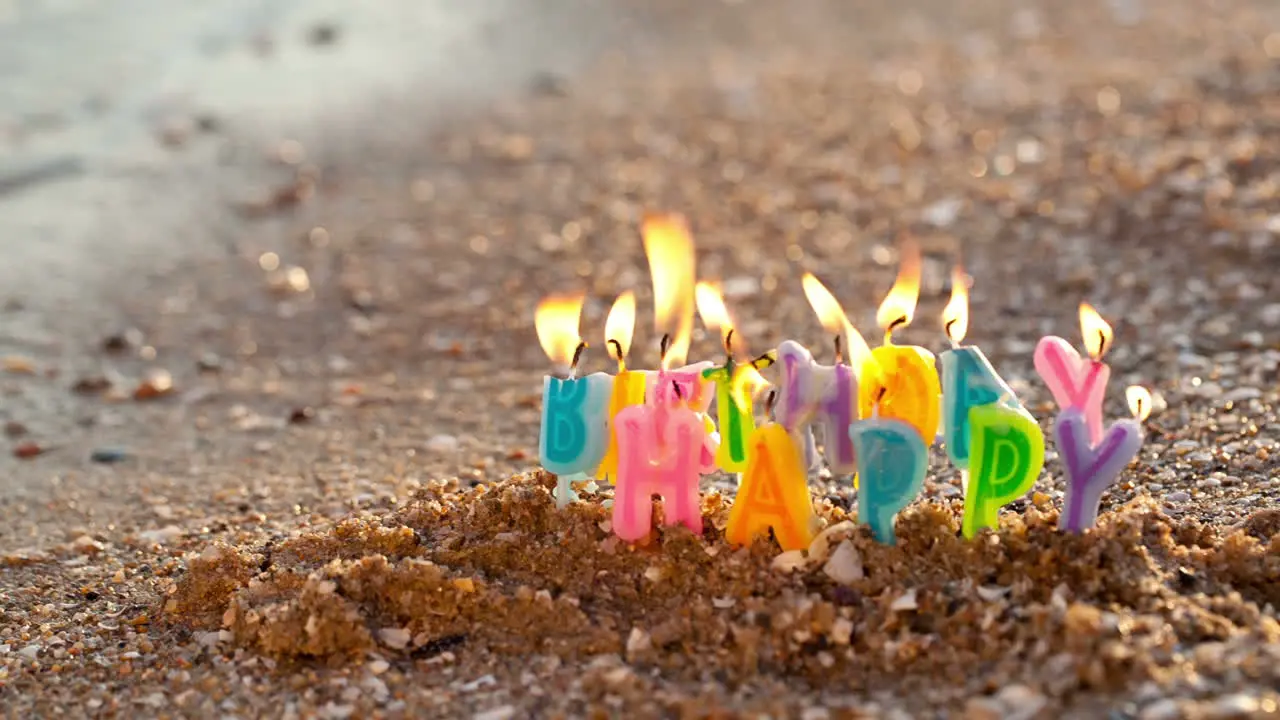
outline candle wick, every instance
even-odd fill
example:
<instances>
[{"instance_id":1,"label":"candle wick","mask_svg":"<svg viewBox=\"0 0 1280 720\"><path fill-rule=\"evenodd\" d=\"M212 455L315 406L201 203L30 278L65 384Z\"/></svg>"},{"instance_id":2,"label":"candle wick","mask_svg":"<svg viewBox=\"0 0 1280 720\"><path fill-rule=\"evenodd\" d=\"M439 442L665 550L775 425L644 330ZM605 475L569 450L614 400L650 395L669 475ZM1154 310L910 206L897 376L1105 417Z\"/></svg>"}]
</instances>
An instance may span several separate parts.
<instances>
[{"instance_id":1,"label":"candle wick","mask_svg":"<svg viewBox=\"0 0 1280 720\"><path fill-rule=\"evenodd\" d=\"M732 341L736 329L730 328L726 333L723 340L723 344L726 357L726 366L731 365L733 356Z\"/></svg>"},{"instance_id":2,"label":"candle wick","mask_svg":"<svg viewBox=\"0 0 1280 720\"><path fill-rule=\"evenodd\" d=\"M569 369L568 379L574 379L576 376L579 364L584 353L588 347L588 343L585 341L580 341L574 352Z\"/></svg>"},{"instance_id":3,"label":"candle wick","mask_svg":"<svg viewBox=\"0 0 1280 720\"><path fill-rule=\"evenodd\" d=\"M953 349L957 348L958 344L952 334L952 327L959 319L954 318L946 322L945 327L945 333Z\"/></svg>"},{"instance_id":4,"label":"candle wick","mask_svg":"<svg viewBox=\"0 0 1280 720\"><path fill-rule=\"evenodd\" d=\"M660 363L665 369L666 358L671 342L671 337L669 333L664 333L660 340Z\"/></svg>"},{"instance_id":5,"label":"candle wick","mask_svg":"<svg viewBox=\"0 0 1280 720\"><path fill-rule=\"evenodd\" d=\"M608 345L612 345L616 353L615 358L618 365L618 371L621 372L625 370L625 366L624 353L620 341L613 339L609 339L607 342Z\"/></svg>"},{"instance_id":6,"label":"candle wick","mask_svg":"<svg viewBox=\"0 0 1280 720\"><path fill-rule=\"evenodd\" d=\"M1098 356L1094 359L1099 360L1104 356L1107 343L1107 337L1105 331L1101 330L1098 331L1099 337Z\"/></svg>"},{"instance_id":7,"label":"candle wick","mask_svg":"<svg viewBox=\"0 0 1280 720\"><path fill-rule=\"evenodd\" d=\"M834 336L835 364L840 365L843 361L843 355L842 340L841 336L838 334Z\"/></svg>"},{"instance_id":8,"label":"candle wick","mask_svg":"<svg viewBox=\"0 0 1280 720\"><path fill-rule=\"evenodd\" d=\"M878 417L881 403L888 389L882 385L878 390L875 401L873 404L872 413L872 417L874 418Z\"/></svg>"},{"instance_id":9,"label":"candle wick","mask_svg":"<svg viewBox=\"0 0 1280 720\"><path fill-rule=\"evenodd\" d=\"M672 384L673 390L678 400L683 401L683 392L680 386L678 381L673 379Z\"/></svg>"},{"instance_id":10,"label":"candle wick","mask_svg":"<svg viewBox=\"0 0 1280 720\"><path fill-rule=\"evenodd\" d=\"M909 318L905 315L900 316L887 326L885 334L885 345L891 344L891 337L894 330L900 326L904 326L909 322Z\"/></svg>"},{"instance_id":11,"label":"candle wick","mask_svg":"<svg viewBox=\"0 0 1280 720\"><path fill-rule=\"evenodd\" d=\"M765 417L767 418L771 417L777 397L778 393L776 389L771 389L768 394L765 401L764 408Z\"/></svg>"}]
</instances>

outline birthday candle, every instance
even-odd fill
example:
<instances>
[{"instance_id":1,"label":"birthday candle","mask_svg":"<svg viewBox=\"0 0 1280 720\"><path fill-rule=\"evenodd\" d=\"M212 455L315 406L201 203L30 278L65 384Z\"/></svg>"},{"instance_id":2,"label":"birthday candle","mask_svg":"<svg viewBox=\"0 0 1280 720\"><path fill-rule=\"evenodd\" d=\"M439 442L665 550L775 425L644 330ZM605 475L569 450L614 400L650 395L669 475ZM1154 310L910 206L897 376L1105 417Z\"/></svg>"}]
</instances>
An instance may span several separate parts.
<instances>
[{"instance_id":1,"label":"birthday candle","mask_svg":"<svg viewBox=\"0 0 1280 720\"><path fill-rule=\"evenodd\" d=\"M1110 376L1110 368L1101 361L1109 347L1112 336L1111 326L1088 303L1081 303L1079 310L1081 330L1089 358L1085 359L1064 339L1054 336L1047 336L1041 339L1034 352L1034 366L1048 387L1061 410L1079 409L1085 419L1091 444L1097 444L1102 438L1102 405L1106 386Z\"/></svg>"},{"instance_id":2,"label":"birthday candle","mask_svg":"<svg viewBox=\"0 0 1280 720\"><path fill-rule=\"evenodd\" d=\"M695 533L703 531L699 495L699 476L713 470L714 448L707 448L708 438L701 418L677 399L673 393L654 393L652 402L623 409L617 417L616 430L619 440L619 462L612 518L614 531L622 539L633 542L646 537L652 525L652 493L663 497L664 525L683 524Z\"/></svg>"},{"instance_id":3,"label":"birthday candle","mask_svg":"<svg viewBox=\"0 0 1280 720\"><path fill-rule=\"evenodd\" d=\"M726 541L736 545L745 545L771 529L782 550L797 550L810 547L820 521L813 509L801 453L793 434L780 424L767 421L767 408L766 420L749 438L747 467L739 483L738 492L730 513L725 532ZM744 382L743 375L758 375L749 365L740 373L739 382Z\"/></svg>"},{"instance_id":4,"label":"birthday candle","mask_svg":"<svg viewBox=\"0 0 1280 720\"><path fill-rule=\"evenodd\" d=\"M952 348L939 356L942 380L942 430L946 451L953 464L962 471L969 468L970 435L969 412L971 408L999 402L1015 409L1021 407L1009 386L996 372L981 349L975 346L960 346L967 332L968 320L968 277L958 265L953 272L951 298L942 315L944 329Z\"/></svg>"},{"instance_id":5,"label":"birthday candle","mask_svg":"<svg viewBox=\"0 0 1280 720\"><path fill-rule=\"evenodd\" d=\"M848 431L857 453L857 470L859 478L858 505L858 521L870 526L878 542L891 545L896 543L894 521L895 515L918 495L925 479L928 462L928 447L914 426L898 419L879 417L875 405L870 418L854 422Z\"/></svg>"},{"instance_id":6,"label":"birthday candle","mask_svg":"<svg viewBox=\"0 0 1280 720\"><path fill-rule=\"evenodd\" d=\"M733 381L739 364L734 357L745 354L745 346L734 324L717 287L708 282L697 282L695 296L698 313L708 328L720 331L725 352L725 365L704 370L703 377L715 383L720 441L715 462L726 472L741 472L747 465L747 442L755 427L751 406L742 406L733 389ZM774 362L770 352L752 361L750 365L757 368L766 367Z\"/></svg>"},{"instance_id":7,"label":"birthday candle","mask_svg":"<svg viewBox=\"0 0 1280 720\"><path fill-rule=\"evenodd\" d=\"M577 333L583 298L579 295L571 297L550 297L539 304L535 316L535 324L540 343L550 359L559 366L569 368L565 377L547 376L544 381L542 421L539 446L541 462L547 470L560 476L561 484L557 491L557 503L562 506L570 500L569 476L587 472L598 466L605 450L606 430L606 405L612 381L605 373L595 373L584 378L576 378L576 368L586 344Z\"/></svg>"},{"instance_id":8,"label":"birthday candle","mask_svg":"<svg viewBox=\"0 0 1280 720\"><path fill-rule=\"evenodd\" d=\"M1060 529L1073 532L1081 532L1095 524L1102 492L1116 482L1121 473L1139 452L1144 438L1142 423L1148 415L1151 407L1150 393L1140 386L1130 386L1126 392L1133 418L1117 421L1107 428L1098 444L1091 444L1087 436L1087 419L1080 408L1065 409L1058 417L1054 429L1055 442L1064 462L1067 487L1063 512L1060 518Z\"/></svg>"},{"instance_id":9,"label":"birthday candle","mask_svg":"<svg viewBox=\"0 0 1280 720\"><path fill-rule=\"evenodd\" d=\"M627 370L625 359L630 346L634 328L635 310L635 296L628 290L617 298L606 320L606 348L617 362L618 372L613 378L611 394L608 406L607 449L594 476L603 480L611 480L616 476L618 460L617 453L617 436L613 429L617 415L623 408L643 404L648 377L646 372Z\"/></svg>"},{"instance_id":10,"label":"birthday candle","mask_svg":"<svg viewBox=\"0 0 1280 720\"><path fill-rule=\"evenodd\" d=\"M982 527L998 528L998 514L1001 507L1026 494L1034 484L1044 464L1044 433L1032 416L1021 408L1011 408L996 402L970 408L967 420L970 444L968 458L972 475L966 486L962 530L964 537L972 539Z\"/></svg>"},{"instance_id":11,"label":"birthday candle","mask_svg":"<svg viewBox=\"0 0 1280 720\"><path fill-rule=\"evenodd\" d=\"M856 471L856 451L847 429L858 417L859 380L853 368L862 366L870 357L870 351L861 335L853 326L836 298L814 275L807 273L802 277L802 286L807 299L823 326L834 338L835 364L829 368L811 364L814 410L817 423L823 427L824 449L827 462L833 473L848 474ZM851 363L845 364L846 349Z\"/></svg>"},{"instance_id":12,"label":"birthday candle","mask_svg":"<svg viewBox=\"0 0 1280 720\"><path fill-rule=\"evenodd\" d=\"M671 366L683 362L688 352L693 319L694 265L695 257L691 238L682 217L671 215L646 217L642 231L654 286L655 326L662 335L660 371L651 376L645 405L624 408L617 416L618 465L613 514L614 531L623 539L633 541L643 538L651 526L651 493L663 495L665 524L683 523L696 532L702 531L698 491L699 475L713 471L716 447L709 419L705 415L711 400L710 384L701 375L712 363L697 363L671 371Z\"/></svg>"},{"instance_id":13,"label":"birthday candle","mask_svg":"<svg viewBox=\"0 0 1280 720\"><path fill-rule=\"evenodd\" d=\"M940 385L933 354L919 346L896 346L892 344L892 332L909 325L913 316L920 288L921 261L919 250L914 241L906 239L902 248L902 264L897 280L877 311L877 323L885 332L883 346L870 351L878 371L868 370L861 374L859 401L862 417L869 415L873 406L878 404L881 417L902 419L917 429L927 446L936 438L940 417Z\"/></svg>"},{"instance_id":14,"label":"birthday candle","mask_svg":"<svg viewBox=\"0 0 1280 720\"><path fill-rule=\"evenodd\" d=\"M817 460L816 447L812 431L815 409L812 399L814 388L820 382L821 367L816 365L810 352L798 342L787 340L778 345L777 352L778 363L781 370L781 381L773 411L775 420L795 437L796 443L800 449L804 466L807 470L815 468Z\"/></svg>"}]
</instances>

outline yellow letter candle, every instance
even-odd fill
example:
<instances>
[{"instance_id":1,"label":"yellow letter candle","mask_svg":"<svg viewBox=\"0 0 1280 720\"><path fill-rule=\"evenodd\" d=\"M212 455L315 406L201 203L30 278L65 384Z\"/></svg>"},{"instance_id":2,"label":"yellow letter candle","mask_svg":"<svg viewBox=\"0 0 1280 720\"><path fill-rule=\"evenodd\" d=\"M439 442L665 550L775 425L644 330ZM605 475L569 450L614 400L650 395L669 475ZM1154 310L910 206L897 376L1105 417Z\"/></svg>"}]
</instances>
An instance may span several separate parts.
<instances>
[{"instance_id":1,"label":"yellow letter candle","mask_svg":"<svg viewBox=\"0 0 1280 720\"><path fill-rule=\"evenodd\" d=\"M737 496L731 509L726 532L726 541L738 545L748 545L756 536L767 533L770 527L783 550L806 549L813 541L819 521L813 509L800 449L791 433L779 424L767 421L754 432L749 441L747 468L740 481Z\"/></svg>"},{"instance_id":2,"label":"yellow letter candle","mask_svg":"<svg viewBox=\"0 0 1280 720\"><path fill-rule=\"evenodd\" d=\"M606 320L606 350L616 359L618 371L613 381L612 391L608 407L608 443L604 457L595 474L598 479L611 481L616 477L618 460L617 451L617 436L614 430L617 415L624 408L644 403L647 378L647 372L627 370L625 359L630 346L634 329L635 311L635 295L628 290L617 298Z\"/></svg>"},{"instance_id":3,"label":"yellow letter candle","mask_svg":"<svg viewBox=\"0 0 1280 720\"><path fill-rule=\"evenodd\" d=\"M863 373L859 391L860 415L868 418L878 402L879 417L903 420L917 429L926 444L931 445L936 439L941 412L940 403L941 388L933 354L919 346L898 346L891 344L894 330L908 326L913 317L920 286L921 260L918 248L912 240L903 243L901 268L895 284L878 310L877 323L885 331L884 344L870 352L880 370Z\"/></svg>"}]
</instances>

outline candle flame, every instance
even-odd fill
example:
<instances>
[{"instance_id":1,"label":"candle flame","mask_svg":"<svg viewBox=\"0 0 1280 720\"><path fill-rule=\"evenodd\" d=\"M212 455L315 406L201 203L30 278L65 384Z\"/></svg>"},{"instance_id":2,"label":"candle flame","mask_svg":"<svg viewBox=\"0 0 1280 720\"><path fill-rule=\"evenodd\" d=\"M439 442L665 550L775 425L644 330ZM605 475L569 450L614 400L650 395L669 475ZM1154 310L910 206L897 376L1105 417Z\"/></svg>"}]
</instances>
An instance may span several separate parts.
<instances>
[{"instance_id":1,"label":"candle flame","mask_svg":"<svg viewBox=\"0 0 1280 720\"><path fill-rule=\"evenodd\" d=\"M948 303L943 310L942 318L944 329L951 343L957 345L962 342L967 333L969 314L969 299L968 288L970 279L961 266L957 264L952 273L952 292Z\"/></svg>"},{"instance_id":2,"label":"candle flame","mask_svg":"<svg viewBox=\"0 0 1280 720\"><path fill-rule=\"evenodd\" d=\"M812 273L806 273L801 280L806 297L826 330L839 338L843 336L845 343L844 352L846 362L856 369L862 368L871 357L870 348L861 334L851 323L835 296Z\"/></svg>"},{"instance_id":3,"label":"candle flame","mask_svg":"<svg viewBox=\"0 0 1280 720\"><path fill-rule=\"evenodd\" d=\"M1079 313L1081 329L1086 348L1089 355L1095 361L1100 360L1110 348L1113 332L1111 327L1092 306L1087 303L1081 303L1079 307Z\"/></svg>"},{"instance_id":4,"label":"candle flame","mask_svg":"<svg viewBox=\"0 0 1280 720\"><path fill-rule=\"evenodd\" d=\"M903 239L900 250L901 262L898 275L893 286L880 306L877 313L877 325L885 330L887 339L894 329L907 326L912 321L920 290L922 267L921 255L918 244L908 235Z\"/></svg>"},{"instance_id":5,"label":"candle flame","mask_svg":"<svg viewBox=\"0 0 1280 720\"><path fill-rule=\"evenodd\" d=\"M570 367L573 357L581 340L578 329L584 298L583 294L551 296L543 299L535 310L535 327L541 346L550 360L559 367Z\"/></svg>"},{"instance_id":6,"label":"candle flame","mask_svg":"<svg viewBox=\"0 0 1280 720\"><path fill-rule=\"evenodd\" d=\"M723 345L732 350L744 350L744 345L724 302L723 296L718 285L710 282L701 281L696 284L695 295L697 311L704 324L710 329L720 331Z\"/></svg>"},{"instance_id":7,"label":"candle flame","mask_svg":"<svg viewBox=\"0 0 1280 720\"><path fill-rule=\"evenodd\" d=\"M1136 385L1126 388L1126 398L1132 415L1140 422L1145 421L1149 416L1152 408L1153 402L1152 396L1146 388Z\"/></svg>"},{"instance_id":8,"label":"candle flame","mask_svg":"<svg viewBox=\"0 0 1280 720\"><path fill-rule=\"evenodd\" d=\"M770 385L753 364L745 363L735 366L731 377L730 386L731 396L740 409L748 412L752 410L754 398Z\"/></svg>"},{"instance_id":9,"label":"candle flame","mask_svg":"<svg viewBox=\"0 0 1280 720\"><path fill-rule=\"evenodd\" d=\"M636 312L636 302L634 293L630 291L625 291L617 297L611 308L606 320L605 329L605 339L608 346L608 351L622 367L630 348L633 337Z\"/></svg>"},{"instance_id":10,"label":"candle flame","mask_svg":"<svg viewBox=\"0 0 1280 720\"><path fill-rule=\"evenodd\" d=\"M679 214L649 215L643 222L642 233L646 254L649 261L654 291L655 309L655 326L659 334L669 335L670 341L661 360L663 369L681 365L685 362L690 345L694 311L695 257L693 241L685 221Z\"/></svg>"}]
</instances>

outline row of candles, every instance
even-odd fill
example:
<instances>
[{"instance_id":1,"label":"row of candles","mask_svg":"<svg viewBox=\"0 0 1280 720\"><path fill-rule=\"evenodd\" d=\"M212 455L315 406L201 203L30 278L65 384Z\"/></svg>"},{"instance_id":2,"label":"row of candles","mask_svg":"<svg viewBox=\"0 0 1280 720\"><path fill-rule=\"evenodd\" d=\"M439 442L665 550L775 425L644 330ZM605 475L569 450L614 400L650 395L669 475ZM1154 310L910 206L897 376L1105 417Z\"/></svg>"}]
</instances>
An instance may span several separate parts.
<instances>
[{"instance_id":1,"label":"row of candles","mask_svg":"<svg viewBox=\"0 0 1280 720\"><path fill-rule=\"evenodd\" d=\"M612 529L622 540L639 541L651 531L653 493L663 497L664 523L702 531L699 477L717 470L741 474L725 533L728 540L741 545L770 530L784 550L806 548L821 528L809 494L808 475L823 459L835 475L853 474L857 485L857 516L882 543L895 543L894 518L920 493L928 468L930 446L940 439L965 484L962 532L967 539L998 524L999 509L1030 491L1044 466L1045 444L1041 428L977 346L962 346L968 323L968 277L957 267L942 322L951 347L938 358L922 347L894 344L893 332L912 323L920 284L921 261L914 243L904 243L899 277L876 314L885 341L872 350L850 322L837 300L814 275L804 275L803 289L824 328L834 335L834 364L822 366L802 344L789 340L767 353L751 359L715 285L696 282L693 241L680 215L649 216L641 229L653 279L656 325L663 338L659 370L638 372L626 366L636 313L634 295L619 296L606 319L605 344L619 371L576 376L585 343L578 333L583 296L554 296L540 303L534 320L541 345L563 372L545 378L540 450L543 467L559 476L556 497L561 506L573 500L572 482L592 476L614 482ZM1133 416L1104 427L1102 405L1111 369L1101 361L1112 337L1110 326L1089 306L1082 303L1080 317L1088 358L1060 337L1044 337L1035 348L1034 364L1061 409L1052 431L1067 479L1061 529L1080 532L1095 524L1101 495L1138 453L1151 400L1146 390L1135 385L1126 391ZM726 357L721 365L708 361L684 365L691 339L695 306L705 325L721 332ZM773 389L758 370L777 365L780 382ZM717 406L718 429L708 414L713 400ZM824 448L818 453L814 430L820 430ZM763 396L763 417L757 422L756 405Z\"/></svg>"}]
</instances>

